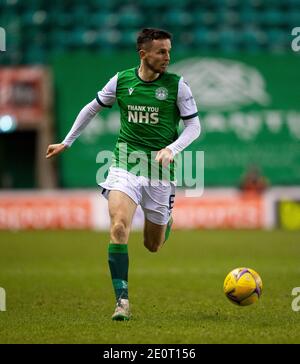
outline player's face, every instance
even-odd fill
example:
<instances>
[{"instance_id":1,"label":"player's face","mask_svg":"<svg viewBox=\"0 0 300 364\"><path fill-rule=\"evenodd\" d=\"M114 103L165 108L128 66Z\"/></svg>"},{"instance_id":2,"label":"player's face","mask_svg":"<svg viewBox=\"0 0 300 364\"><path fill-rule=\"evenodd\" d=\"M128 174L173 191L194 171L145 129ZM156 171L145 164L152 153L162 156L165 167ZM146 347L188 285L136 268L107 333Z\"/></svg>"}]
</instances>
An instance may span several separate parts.
<instances>
[{"instance_id":1,"label":"player's face","mask_svg":"<svg viewBox=\"0 0 300 364\"><path fill-rule=\"evenodd\" d=\"M159 40L153 40L144 51L141 55L145 65L152 71L155 73L161 73L165 72L168 66L170 61L170 57L171 43L169 39L163 39Z\"/></svg>"}]
</instances>

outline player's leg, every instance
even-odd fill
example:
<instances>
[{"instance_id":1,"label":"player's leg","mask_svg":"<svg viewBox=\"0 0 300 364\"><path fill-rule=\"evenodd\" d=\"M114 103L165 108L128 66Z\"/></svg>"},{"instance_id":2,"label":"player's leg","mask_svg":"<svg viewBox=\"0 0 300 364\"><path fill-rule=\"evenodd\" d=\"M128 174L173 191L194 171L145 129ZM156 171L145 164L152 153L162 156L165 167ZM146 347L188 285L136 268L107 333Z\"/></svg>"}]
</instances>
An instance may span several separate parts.
<instances>
[{"instance_id":1,"label":"player's leg","mask_svg":"<svg viewBox=\"0 0 300 364\"><path fill-rule=\"evenodd\" d=\"M120 191L113 190L109 192L108 199L108 203L109 213L111 221L110 234L111 241L110 242L108 251L109 257L109 264L112 281L116 297L117 305L114 313L112 317L113 320L129 320L128 282L128 266L129 262L128 255L128 244L127 246L132 221L137 205L128 195Z\"/></svg>"},{"instance_id":2,"label":"player's leg","mask_svg":"<svg viewBox=\"0 0 300 364\"><path fill-rule=\"evenodd\" d=\"M175 195L175 186L172 183L168 186L149 186L144 189L143 198L141 204L145 215L144 234L144 244L147 249L152 252L157 252L162 246L169 236L173 220L171 215L173 207Z\"/></svg>"},{"instance_id":3,"label":"player's leg","mask_svg":"<svg viewBox=\"0 0 300 364\"><path fill-rule=\"evenodd\" d=\"M108 206L110 218L111 225L110 230L111 243L118 244L127 244L133 217L137 207L137 204L125 193L117 190L113 190L109 192L108 199Z\"/></svg>"},{"instance_id":4,"label":"player's leg","mask_svg":"<svg viewBox=\"0 0 300 364\"><path fill-rule=\"evenodd\" d=\"M144 244L147 249L151 252L156 252L161 248L164 243L166 239L166 235L168 224L162 225L161 225L154 223L147 219L145 219L144 230Z\"/></svg>"}]
</instances>

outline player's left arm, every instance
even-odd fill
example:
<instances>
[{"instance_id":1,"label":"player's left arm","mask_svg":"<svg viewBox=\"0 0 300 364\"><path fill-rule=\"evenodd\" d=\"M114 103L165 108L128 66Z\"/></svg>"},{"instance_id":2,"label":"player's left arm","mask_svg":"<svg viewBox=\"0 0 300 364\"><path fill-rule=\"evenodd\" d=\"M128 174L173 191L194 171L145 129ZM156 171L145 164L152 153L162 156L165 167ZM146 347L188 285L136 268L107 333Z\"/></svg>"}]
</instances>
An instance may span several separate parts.
<instances>
[{"instance_id":1,"label":"player's left arm","mask_svg":"<svg viewBox=\"0 0 300 364\"><path fill-rule=\"evenodd\" d=\"M180 111L180 114L184 124L184 129L178 138L173 143L162 149L157 153L156 157L156 161L160 162L165 167L174 160L175 155L182 151L189 145L197 138L198 138L201 132L201 128L197 107L190 88L186 82L181 78L179 82L177 102L177 105Z\"/></svg>"}]
</instances>

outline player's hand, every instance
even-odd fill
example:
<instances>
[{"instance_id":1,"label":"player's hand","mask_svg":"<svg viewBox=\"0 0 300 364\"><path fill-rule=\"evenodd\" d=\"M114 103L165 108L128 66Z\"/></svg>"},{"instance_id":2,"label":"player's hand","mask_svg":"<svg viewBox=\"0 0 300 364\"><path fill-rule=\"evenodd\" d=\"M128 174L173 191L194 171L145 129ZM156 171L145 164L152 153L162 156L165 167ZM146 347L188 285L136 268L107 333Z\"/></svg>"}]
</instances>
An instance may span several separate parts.
<instances>
[{"instance_id":1,"label":"player's hand","mask_svg":"<svg viewBox=\"0 0 300 364\"><path fill-rule=\"evenodd\" d=\"M174 159L174 158L173 154L171 150L167 148L165 148L158 151L158 152L155 159L158 163L161 163L163 167L167 167Z\"/></svg>"},{"instance_id":2,"label":"player's hand","mask_svg":"<svg viewBox=\"0 0 300 364\"><path fill-rule=\"evenodd\" d=\"M51 144L53 145L49 145L47 151L46 155L46 159L48 159L60 153L66 149L67 148L66 145L62 144Z\"/></svg>"}]
</instances>

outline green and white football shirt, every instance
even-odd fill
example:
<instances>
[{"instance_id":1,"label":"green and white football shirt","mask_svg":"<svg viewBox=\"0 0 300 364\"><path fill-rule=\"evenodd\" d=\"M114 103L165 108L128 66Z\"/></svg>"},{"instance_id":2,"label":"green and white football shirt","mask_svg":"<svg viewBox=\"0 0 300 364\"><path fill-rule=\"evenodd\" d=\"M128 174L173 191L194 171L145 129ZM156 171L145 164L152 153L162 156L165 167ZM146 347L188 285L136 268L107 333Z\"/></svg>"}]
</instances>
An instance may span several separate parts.
<instances>
[{"instance_id":1,"label":"green and white football shirt","mask_svg":"<svg viewBox=\"0 0 300 364\"><path fill-rule=\"evenodd\" d=\"M96 99L101 106L111 107L116 100L120 109L121 128L114 152L115 157L113 165L127 170L135 174L140 174L150 178L166 178L172 181L175 179L174 162L170 166L170 171L164 170L154 161L156 152L174 142L178 137L178 128L180 119L187 120L197 116L197 108L189 87L180 76L167 72L160 74L158 78L153 81L143 81L138 74L138 68L132 68L116 74L97 95Z\"/></svg>"}]
</instances>

